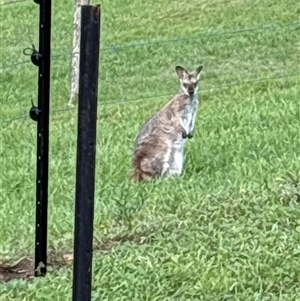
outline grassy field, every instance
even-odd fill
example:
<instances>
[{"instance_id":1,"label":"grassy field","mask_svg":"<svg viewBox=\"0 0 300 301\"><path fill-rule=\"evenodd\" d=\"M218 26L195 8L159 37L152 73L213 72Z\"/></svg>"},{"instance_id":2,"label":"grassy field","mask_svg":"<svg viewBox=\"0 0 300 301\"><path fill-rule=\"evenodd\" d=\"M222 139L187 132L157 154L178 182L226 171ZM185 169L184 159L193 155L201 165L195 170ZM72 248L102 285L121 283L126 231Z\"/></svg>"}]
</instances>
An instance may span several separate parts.
<instances>
[{"instance_id":1,"label":"grassy field","mask_svg":"<svg viewBox=\"0 0 300 301\"><path fill-rule=\"evenodd\" d=\"M162 0L152 1L134 0L130 1L102 0L101 64L100 79L94 235L95 247L93 266L93 300L164 301L300 301L300 99L299 76L300 26L298 1L247 0L217 1L191 0L187 2ZM36 124L26 116L33 100L37 100L37 69L21 52L33 43L38 47L38 6L32 1L3 5L9 0L1 0L1 41L0 84L1 100L0 251L1 261L15 261L24 257L32 258L34 249ZM58 260L73 251L74 199L77 117L77 110L57 111L66 108L69 99L71 64L73 1L53 1L51 109L50 142L49 253ZM187 143L184 173L180 178L139 184L128 181L134 138L142 124L177 91L178 84L174 68L178 63L191 71L200 64L204 65L200 93L201 104L197 116L195 137ZM72 267L70 263L60 268L50 267L47 276L33 281L15 280L0 284L0 301L52 300L59 301L71 300L72 280Z\"/></svg>"}]
</instances>

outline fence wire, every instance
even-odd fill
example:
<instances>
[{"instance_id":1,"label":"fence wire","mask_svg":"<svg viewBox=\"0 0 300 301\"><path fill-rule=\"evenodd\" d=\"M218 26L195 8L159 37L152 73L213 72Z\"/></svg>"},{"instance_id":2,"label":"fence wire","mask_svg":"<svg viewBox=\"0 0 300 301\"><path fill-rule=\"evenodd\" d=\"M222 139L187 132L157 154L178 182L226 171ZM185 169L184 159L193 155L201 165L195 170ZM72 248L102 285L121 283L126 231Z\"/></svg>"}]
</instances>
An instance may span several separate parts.
<instances>
[{"instance_id":1,"label":"fence wire","mask_svg":"<svg viewBox=\"0 0 300 301\"><path fill-rule=\"evenodd\" d=\"M294 77L300 76L300 73L295 73L293 74L283 74L278 76L265 78L258 78L246 81L240 82L231 83L226 85L213 86L205 88L200 88L200 93L203 92L207 91L216 90L226 89L231 87L260 82L279 79ZM144 97L140 98L142 97L131 99L124 99L112 101L101 103L101 98L99 104L101 106L103 106L117 104L121 104L140 101L148 99L164 97L174 95L174 94L169 93L167 94L161 94L151 95ZM51 115L53 115L57 113L62 112L77 110L79 108L75 107L66 107L68 108L50 110ZM10 119L6 119L1 122L3 124L22 119L29 119L29 114Z\"/></svg>"},{"instance_id":2,"label":"fence wire","mask_svg":"<svg viewBox=\"0 0 300 301\"><path fill-rule=\"evenodd\" d=\"M1 6L3 6L15 4L25 2L29 2L29 0L16 0L12 1L8 1L1 4L0 5ZM34 0L30 0L32 1Z\"/></svg>"},{"instance_id":3,"label":"fence wire","mask_svg":"<svg viewBox=\"0 0 300 301\"><path fill-rule=\"evenodd\" d=\"M171 39L163 39L159 40L134 42L127 44L116 45L112 45L105 47L101 48L100 52L105 51L116 51L128 48L138 47L142 47L160 44L181 42L182 41L186 41L195 40L203 38L209 38L219 36L227 36L239 34L264 30L271 30L289 27L290 26L300 26L300 21L295 21L287 23L279 24L264 24L258 27L245 28L228 31L214 32L208 32L193 36L185 37L174 37ZM5 64L0 66L0 71L6 69L12 68L21 65L26 64L32 62L29 60L25 60L20 62L12 63ZM67 56L71 56L74 54L69 51L61 53L53 54L51 59L63 58ZM29 0L22 0L27 1Z\"/></svg>"},{"instance_id":4,"label":"fence wire","mask_svg":"<svg viewBox=\"0 0 300 301\"><path fill-rule=\"evenodd\" d=\"M233 30L217 31L218 32L211 31L186 37L182 37L176 36L170 39L149 40L141 41L137 41L129 43L117 45L111 45L101 48L101 52L106 51L121 51L129 48L150 46L153 45L160 45L168 43L178 43L176 42L195 40L206 38L226 36L228 37L236 35L259 31L276 30L289 27L297 27L294 29L299 30L300 26L300 22L298 19L297 21L286 23L263 24L257 27L239 28ZM264 78L256 78L241 82L235 82L224 85L205 87L201 88L201 92L213 90L227 89L228 88L241 85L279 79L299 76L300 73L296 73L292 74L282 74L277 76ZM173 95L171 94L155 94L147 96L129 99L125 98L101 103L101 96L99 101L100 106L107 105L119 104L155 98L158 98ZM4 69L8 70L17 66L31 63L30 59L22 61L0 65L0 73L4 73ZM73 52L68 51L54 54L51 57L53 60L63 58L67 56L72 56ZM5 119L0 122L3 124L18 120L29 118L29 115L23 115L9 119ZM50 110L51 115L61 112L70 111L78 108L73 108L67 107L66 108ZM13 0L15 1L4 2L1 6L19 3L22 2L27 2L30 0Z\"/></svg>"}]
</instances>

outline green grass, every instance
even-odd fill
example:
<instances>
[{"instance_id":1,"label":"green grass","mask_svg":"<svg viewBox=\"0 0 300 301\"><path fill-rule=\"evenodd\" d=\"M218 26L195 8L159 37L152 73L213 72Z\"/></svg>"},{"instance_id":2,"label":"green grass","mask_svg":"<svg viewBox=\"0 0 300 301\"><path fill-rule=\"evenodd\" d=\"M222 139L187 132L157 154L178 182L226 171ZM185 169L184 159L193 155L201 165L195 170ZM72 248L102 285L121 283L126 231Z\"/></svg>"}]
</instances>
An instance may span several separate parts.
<instances>
[{"instance_id":1,"label":"green grass","mask_svg":"<svg viewBox=\"0 0 300 301\"><path fill-rule=\"evenodd\" d=\"M97 146L96 185L94 230L96 250L93 259L93 300L134 300L276 301L300 301L300 212L299 205L300 183L300 141L299 76L252 82L258 78L271 78L299 73L299 25L293 25L221 35L206 36L202 35L261 27L268 24L281 25L299 21L299 2L294 0L282 1L206 1L192 0L187 2L162 0L147 2L139 0L124 2L102 0L101 60ZM28 118L7 121L27 114L32 100L37 99L37 68L29 63L0 69L1 115L1 152L0 256L6 260L33 256L34 246L36 124ZM73 250L74 201L77 116L77 110L54 112L67 106L69 96L73 6L72 1L53 1L52 54L66 54L54 57L52 63L50 146L49 221L49 250L59 258ZM176 91L178 85L174 68L178 63L191 70L200 64L204 66L200 94L201 104L197 116L195 137L187 144L184 173L180 178L155 181L144 184L129 182L128 177L131 167L131 156L135 135L147 118L161 107ZM38 43L38 6L31 1L1 7L1 60L0 65L4 66L30 59L22 55L22 49ZM71 300L72 269L67 266L60 269L50 269L46 277L32 281L16 280L0 284L0 301ZM146 46L126 47L146 41L154 43ZM161 40L171 40L179 36L186 40L156 43ZM128 99L123 103L109 103Z\"/></svg>"}]
</instances>

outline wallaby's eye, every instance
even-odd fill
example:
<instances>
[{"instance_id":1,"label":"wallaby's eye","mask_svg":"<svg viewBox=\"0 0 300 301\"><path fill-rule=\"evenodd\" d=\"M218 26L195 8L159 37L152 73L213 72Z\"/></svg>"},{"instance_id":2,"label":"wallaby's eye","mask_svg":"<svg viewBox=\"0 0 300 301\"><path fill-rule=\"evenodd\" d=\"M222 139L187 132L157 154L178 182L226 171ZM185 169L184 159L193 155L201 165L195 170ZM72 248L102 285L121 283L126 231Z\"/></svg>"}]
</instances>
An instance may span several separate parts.
<instances>
[{"instance_id":1,"label":"wallaby's eye","mask_svg":"<svg viewBox=\"0 0 300 301\"><path fill-rule=\"evenodd\" d=\"M185 83L183 83L184 88L188 88L189 85Z\"/></svg>"}]
</instances>

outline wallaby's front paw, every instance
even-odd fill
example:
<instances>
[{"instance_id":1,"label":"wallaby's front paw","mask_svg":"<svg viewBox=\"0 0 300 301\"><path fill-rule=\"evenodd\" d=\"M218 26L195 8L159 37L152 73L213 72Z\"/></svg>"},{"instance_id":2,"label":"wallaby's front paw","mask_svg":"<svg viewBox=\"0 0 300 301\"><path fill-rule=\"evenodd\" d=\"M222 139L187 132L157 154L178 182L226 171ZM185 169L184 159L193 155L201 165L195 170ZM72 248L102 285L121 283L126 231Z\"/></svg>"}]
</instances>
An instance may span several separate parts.
<instances>
[{"instance_id":1,"label":"wallaby's front paw","mask_svg":"<svg viewBox=\"0 0 300 301\"><path fill-rule=\"evenodd\" d=\"M193 138L194 134L192 132L187 135L187 136L189 139Z\"/></svg>"},{"instance_id":2,"label":"wallaby's front paw","mask_svg":"<svg viewBox=\"0 0 300 301\"><path fill-rule=\"evenodd\" d=\"M185 132L182 133L182 138L185 139L188 137L187 133Z\"/></svg>"}]
</instances>

